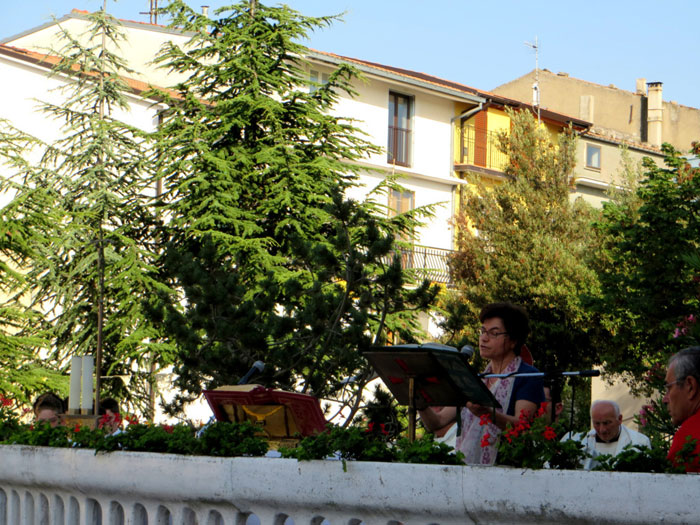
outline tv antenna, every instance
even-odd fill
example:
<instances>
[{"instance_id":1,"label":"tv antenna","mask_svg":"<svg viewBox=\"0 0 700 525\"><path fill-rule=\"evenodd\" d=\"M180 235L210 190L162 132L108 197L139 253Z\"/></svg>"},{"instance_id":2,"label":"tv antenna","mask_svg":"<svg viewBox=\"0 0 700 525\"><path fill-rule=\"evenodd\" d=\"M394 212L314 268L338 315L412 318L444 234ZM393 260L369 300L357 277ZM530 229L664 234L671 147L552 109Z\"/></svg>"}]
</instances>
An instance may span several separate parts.
<instances>
[{"instance_id":1,"label":"tv antenna","mask_svg":"<svg viewBox=\"0 0 700 525\"><path fill-rule=\"evenodd\" d=\"M537 114L538 124L540 121L540 97L539 74L538 60L539 50L538 38L536 35L535 38L534 43L525 41L525 45L535 50L535 81L532 87L533 93L533 104L537 109Z\"/></svg>"},{"instance_id":2,"label":"tv antenna","mask_svg":"<svg viewBox=\"0 0 700 525\"><path fill-rule=\"evenodd\" d=\"M149 23L157 26L158 20L158 0L150 0L150 7L148 12L141 12L138 14L145 14L149 15Z\"/></svg>"}]
</instances>

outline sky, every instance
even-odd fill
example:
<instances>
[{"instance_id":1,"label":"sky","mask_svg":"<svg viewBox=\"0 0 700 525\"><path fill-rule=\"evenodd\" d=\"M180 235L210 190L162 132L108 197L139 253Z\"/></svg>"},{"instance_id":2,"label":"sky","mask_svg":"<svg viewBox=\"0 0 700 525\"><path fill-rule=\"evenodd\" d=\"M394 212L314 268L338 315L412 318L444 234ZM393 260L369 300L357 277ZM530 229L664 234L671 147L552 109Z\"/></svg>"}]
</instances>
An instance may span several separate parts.
<instances>
[{"instance_id":1,"label":"sky","mask_svg":"<svg viewBox=\"0 0 700 525\"><path fill-rule=\"evenodd\" d=\"M469 0L288 0L283 3L307 16L343 15L332 27L316 30L304 44L314 49L425 73L487 91L534 70L536 59L540 67L588 81L634 91L636 78L663 83L663 99L700 109L700 68L696 57L700 45L700 3L695 0L590 0L583 2L552 0L501 0L493 3ZM52 16L60 16L75 8L92 11L101 8L103 0L0 0L0 40L50 21ZM120 18L148 22L149 0L108 0L108 11ZM194 8L208 3L211 10L234 2L230 0L196 0L187 2ZM276 5L278 0L260 0L263 4ZM529 44L538 43L538 54Z\"/></svg>"}]
</instances>

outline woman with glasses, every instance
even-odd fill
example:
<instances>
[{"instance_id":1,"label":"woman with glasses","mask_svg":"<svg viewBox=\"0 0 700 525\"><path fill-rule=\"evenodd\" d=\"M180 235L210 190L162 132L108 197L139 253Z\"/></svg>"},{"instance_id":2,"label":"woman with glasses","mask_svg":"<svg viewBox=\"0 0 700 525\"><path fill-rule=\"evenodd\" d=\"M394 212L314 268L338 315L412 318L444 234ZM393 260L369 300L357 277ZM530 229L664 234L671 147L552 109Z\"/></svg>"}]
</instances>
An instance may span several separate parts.
<instances>
[{"instance_id":1,"label":"woman with glasses","mask_svg":"<svg viewBox=\"0 0 700 525\"><path fill-rule=\"evenodd\" d=\"M499 434L509 423L518 424L520 414L534 415L538 408L545 400L543 379L539 377L514 377L491 377L482 379L503 408L496 410L472 403L460 408L447 407L438 413L428 410L421 411L421 419L428 430L439 429L447 418L457 416L459 427L456 448L464 453L466 464L494 464L496 457L496 445ZM529 331L528 315L522 307L507 302L489 304L482 309L479 317L481 324L479 342L479 354L488 362L483 374L513 374L539 371L534 367L522 360L521 353Z\"/></svg>"}]
</instances>

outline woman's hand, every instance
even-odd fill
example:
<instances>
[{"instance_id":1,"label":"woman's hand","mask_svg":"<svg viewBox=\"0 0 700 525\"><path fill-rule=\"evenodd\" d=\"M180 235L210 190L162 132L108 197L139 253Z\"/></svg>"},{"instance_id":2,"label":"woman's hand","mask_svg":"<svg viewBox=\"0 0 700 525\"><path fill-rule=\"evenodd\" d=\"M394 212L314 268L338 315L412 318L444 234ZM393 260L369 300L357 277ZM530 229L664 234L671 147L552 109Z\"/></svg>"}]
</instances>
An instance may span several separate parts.
<instances>
[{"instance_id":1,"label":"woman's hand","mask_svg":"<svg viewBox=\"0 0 700 525\"><path fill-rule=\"evenodd\" d=\"M493 409L489 407L478 404L477 403L467 402L466 406L475 416L479 417L485 414L493 414Z\"/></svg>"}]
</instances>

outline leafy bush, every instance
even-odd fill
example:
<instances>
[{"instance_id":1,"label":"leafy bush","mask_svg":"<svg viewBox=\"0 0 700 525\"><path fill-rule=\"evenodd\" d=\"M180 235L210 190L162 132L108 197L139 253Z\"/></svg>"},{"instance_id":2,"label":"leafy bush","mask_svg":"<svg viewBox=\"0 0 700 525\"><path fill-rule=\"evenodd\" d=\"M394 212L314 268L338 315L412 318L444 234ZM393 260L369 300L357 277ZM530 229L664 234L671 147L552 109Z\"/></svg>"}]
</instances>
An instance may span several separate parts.
<instances>
[{"instance_id":1,"label":"leafy bush","mask_svg":"<svg viewBox=\"0 0 700 525\"><path fill-rule=\"evenodd\" d=\"M515 425L508 425L500 437L498 444L497 464L523 468L538 469L546 467L556 469L573 469L580 468L581 463L588 455L583 449L583 444L572 440L560 441L557 437L564 433L564 425L558 422L550 423L545 416L546 403L543 403L533 419L522 413L519 418L519 422ZM488 446L487 442L481 446Z\"/></svg>"}]
</instances>

